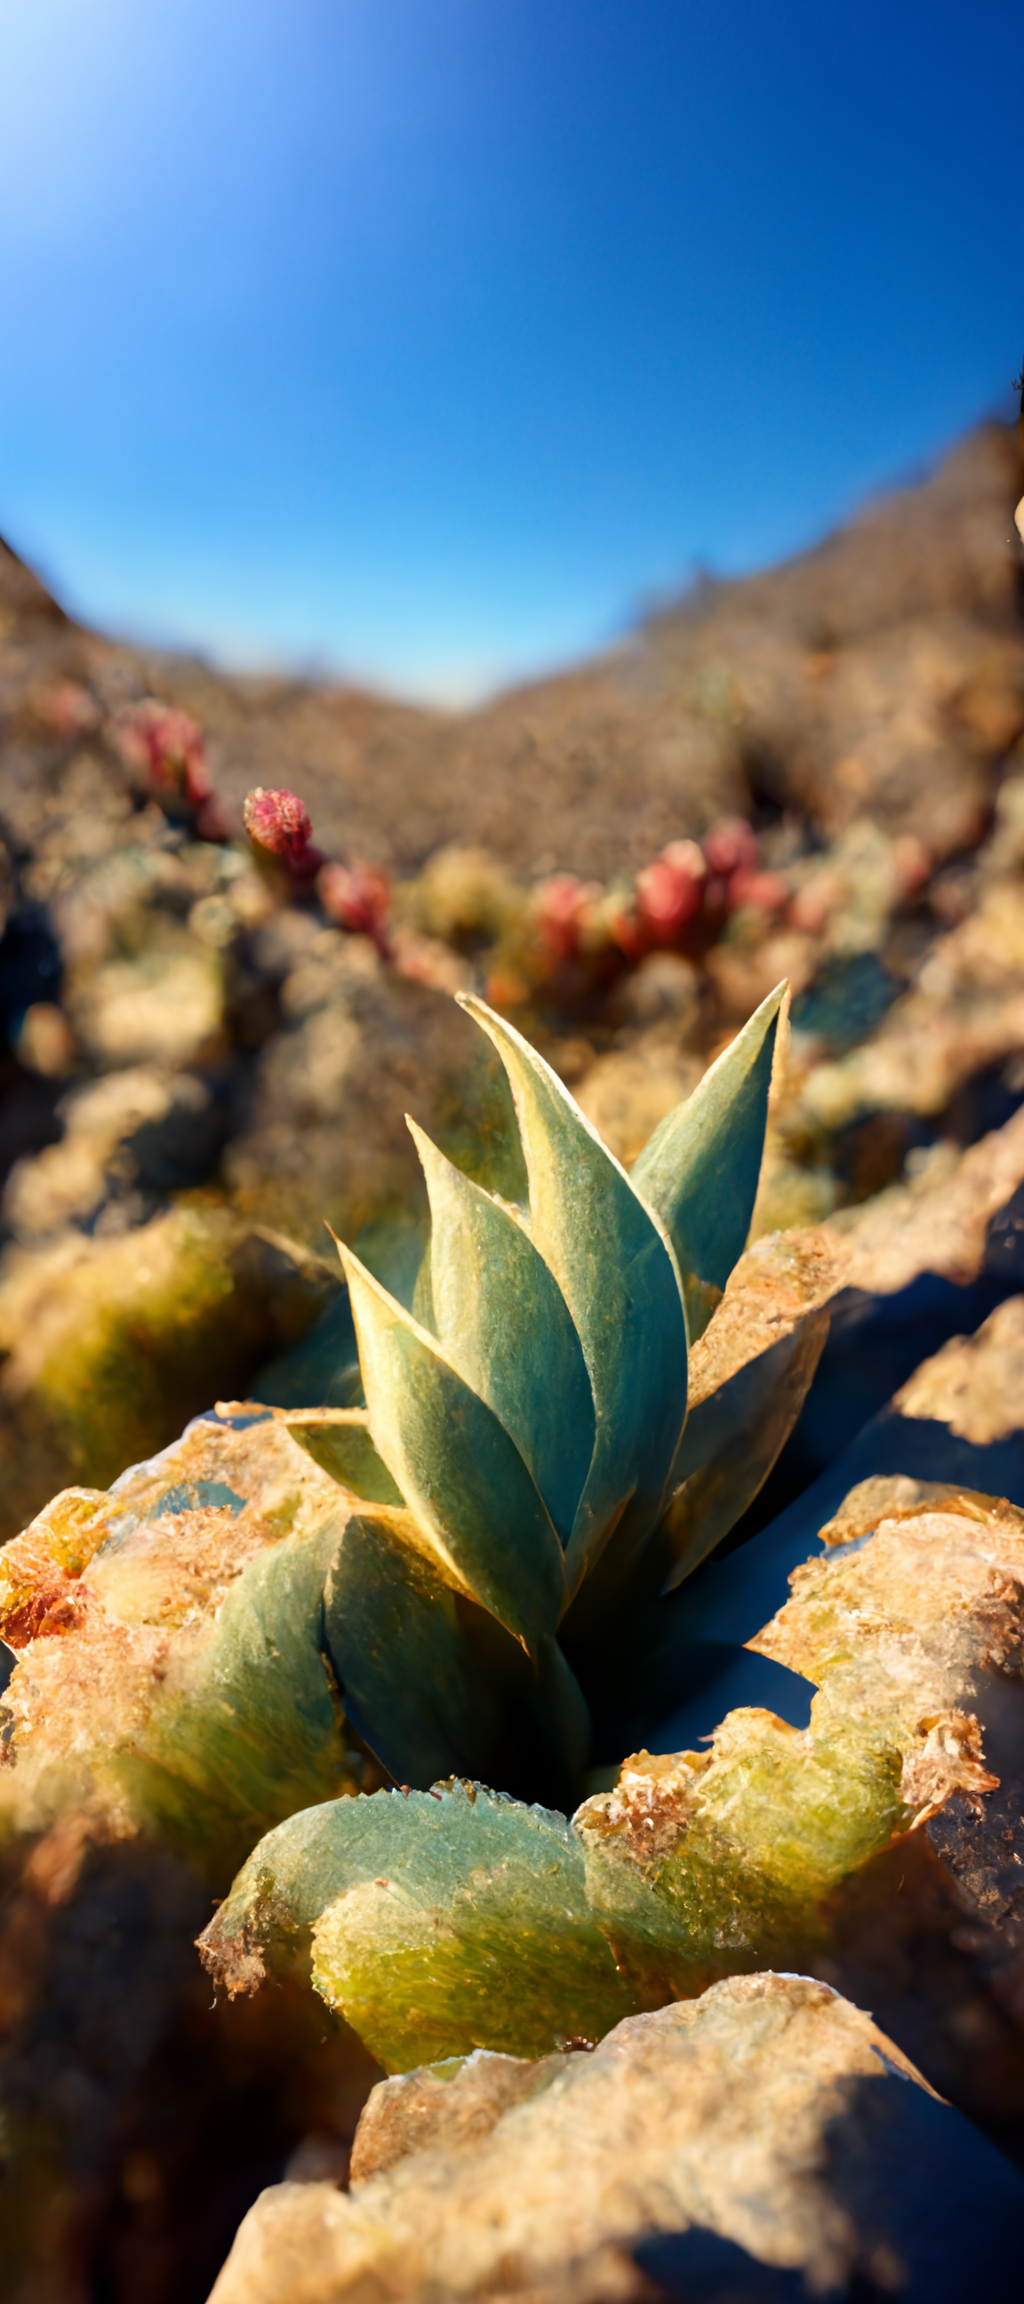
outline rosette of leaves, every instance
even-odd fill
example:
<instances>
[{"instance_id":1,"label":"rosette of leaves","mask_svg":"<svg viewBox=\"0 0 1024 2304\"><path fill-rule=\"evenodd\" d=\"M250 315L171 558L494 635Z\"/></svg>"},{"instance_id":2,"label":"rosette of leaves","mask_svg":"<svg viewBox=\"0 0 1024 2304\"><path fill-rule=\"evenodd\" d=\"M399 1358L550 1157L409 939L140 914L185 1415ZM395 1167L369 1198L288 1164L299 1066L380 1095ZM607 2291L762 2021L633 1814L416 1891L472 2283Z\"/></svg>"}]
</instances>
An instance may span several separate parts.
<instances>
[{"instance_id":1,"label":"rosette of leaves","mask_svg":"<svg viewBox=\"0 0 1024 2304\"><path fill-rule=\"evenodd\" d=\"M507 1197L454 1166L410 1120L430 1197L430 1242L404 1303L340 1242L357 1336L365 1407L286 1413L290 1432L357 1499L324 1590L324 1640L349 1716L397 1782L424 1789L447 1775L473 1776L505 1790L574 1805L595 1746L608 1742L604 1718L623 1652L646 1637L658 1604L716 1545L756 1492L799 1410L824 1330L781 1385L742 1373L687 1420L687 1348L706 1328L748 1237L759 1178L784 985L766 1000L689 1098L666 1117L628 1175L600 1140L553 1070L510 1024L472 997L462 1003L496 1047L510 1082L522 1155L517 1190Z\"/></svg>"}]
</instances>

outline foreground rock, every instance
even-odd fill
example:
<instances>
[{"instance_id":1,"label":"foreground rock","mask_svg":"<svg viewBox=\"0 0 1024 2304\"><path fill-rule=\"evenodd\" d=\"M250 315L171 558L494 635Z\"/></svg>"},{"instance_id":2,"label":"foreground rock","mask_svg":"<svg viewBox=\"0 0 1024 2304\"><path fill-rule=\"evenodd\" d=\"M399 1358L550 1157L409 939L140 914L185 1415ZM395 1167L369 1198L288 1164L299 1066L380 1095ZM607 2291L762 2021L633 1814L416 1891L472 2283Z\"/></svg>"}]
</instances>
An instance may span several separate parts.
<instances>
[{"instance_id":1,"label":"foreground rock","mask_svg":"<svg viewBox=\"0 0 1024 2304\"><path fill-rule=\"evenodd\" d=\"M717 1984L698 2000L621 2023L593 2054L573 2052L518 2069L501 2057L388 2083L372 2097L356 2140L350 2196L323 2184L285 2185L264 2193L243 2224L210 2304L339 2304L343 2298L510 2295L591 2304L669 2294L737 2299L810 2294L902 2296L910 2304L961 2304L967 2294L996 2294L1012 2275L1024 2202L1024 2183L923 2081L868 2017L819 1983L771 1973Z\"/></svg>"},{"instance_id":2,"label":"foreground rock","mask_svg":"<svg viewBox=\"0 0 1024 2304\"><path fill-rule=\"evenodd\" d=\"M293 1241L198 1198L154 1215L140 1227L96 1238L67 1228L38 1250L10 1251L0 1285L0 1539L13 1535L64 1483L105 1486L133 1463L172 1442L188 1418L205 1410L220 1393L246 1391L258 1367L296 1344L339 1295L337 1270Z\"/></svg>"}]
</instances>

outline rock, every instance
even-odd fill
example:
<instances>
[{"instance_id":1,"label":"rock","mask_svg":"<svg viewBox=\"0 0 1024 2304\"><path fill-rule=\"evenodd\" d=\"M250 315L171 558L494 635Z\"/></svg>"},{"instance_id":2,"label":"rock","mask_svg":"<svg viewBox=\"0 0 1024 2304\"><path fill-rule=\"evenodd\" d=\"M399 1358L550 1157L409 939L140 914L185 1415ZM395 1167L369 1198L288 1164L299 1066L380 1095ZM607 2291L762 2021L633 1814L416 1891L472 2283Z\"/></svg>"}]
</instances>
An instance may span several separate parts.
<instances>
[{"instance_id":1,"label":"rock","mask_svg":"<svg viewBox=\"0 0 1024 2304\"><path fill-rule=\"evenodd\" d=\"M0 1635L19 1656L6 1692L7 1740L2 1799L9 1825L36 1831L73 1805L121 1838L149 1830L222 1886L268 1822L327 1794L380 1780L350 1737L321 1651L320 1606L324 1576L347 1512L341 1493L270 1417L256 1410L233 1425L203 1419L152 1462L131 1468L109 1493L81 1488L66 1491L0 1554Z\"/></svg>"},{"instance_id":2,"label":"rock","mask_svg":"<svg viewBox=\"0 0 1024 2304\"><path fill-rule=\"evenodd\" d=\"M181 938L176 945L166 936L133 959L113 959L93 971L69 996L69 1012L75 1033L93 1060L111 1066L140 1064L150 1059L175 1069L208 1059L217 1050L223 1011L223 986L216 954Z\"/></svg>"},{"instance_id":3,"label":"rock","mask_svg":"<svg viewBox=\"0 0 1024 2304\"><path fill-rule=\"evenodd\" d=\"M404 1204L424 1205L419 1163L404 1119L408 1110L455 1159L471 1163L481 1145L503 1175L515 1136L510 1103L497 1060L479 1054L480 1035L449 996L389 972L369 939L330 929L312 933L281 978L279 995L285 1023L260 1060L249 1127L231 1144L224 1168L234 1200L245 1212L281 1225L320 1248L327 1224L350 1239L371 1221Z\"/></svg>"},{"instance_id":4,"label":"rock","mask_svg":"<svg viewBox=\"0 0 1024 2304\"><path fill-rule=\"evenodd\" d=\"M920 969L916 985L895 1002L870 1040L835 1064L819 1064L810 1072L802 1091L800 1107L827 1129L837 1131L864 1112L894 1110L931 1118L943 1112L959 1088L974 1075L1001 1062L1024 1045L1024 909L1020 881L1015 877L995 880L982 891L977 909L932 948Z\"/></svg>"},{"instance_id":5,"label":"rock","mask_svg":"<svg viewBox=\"0 0 1024 2304\"><path fill-rule=\"evenodd\" d=\"M903 2295L910 2304L959 2304L967 2293L998 2293L1012 2275L1024 2195L1022 2180L938 2097L868 2017L816 1981L769 1973L720 1983L697 2000L621 2023L593 2054L577 2052L533 2068L534 2091L506 2110L496 2090L490 2134L471 2122L460 2136L450 2100L479 2094L484 2076L475 2060L439 2089L425 2073L402 2084L424 2115L403 2158L356 2183L347 2197L326 2185L280 2186L264 2193L243 2223L210 2304L339 2304L344 2297L506 2294L588 2304L668 2293L725 2298L798 2293L800 2289L758 2285L766 2268L801 2276L804 2293ZM719 2272L719 2284L691 2284L703 2261ZM363 2121L371 2133L381 2120L372 2097ZM426 2105L440 2106L433 2136Z\"/></svg>"},{"instance_id":6,"label":"rock","mask_svg":"<svg viewBox=\"0 0 1024 2304\"><path fill-rule=\"evenodd\" d=\"M477 2049L464 2059L456 2058L386 2079L374 2088L359 2120L350 2166L351 2182L360 2184L390 2168L411 2153L426 2149L466 2150L490 2134L506 2112L544 2088L569 2064L568 2050L534 2061Z\"/></svg>"},{"instance_id":7,"label":"rock","mask_svg":"<svg viewBox=\"0 0 1024 2304\"><path fill-rule=\"evenodd\" d=\"M932 1360L925 1361L895 1396L894 1406L905 1416L942 1422L954 1433L979 1447L1019 1434L1024 1426L1024 1295L1008 1299L992 1313L973 1336L952 1338Z\"/></svg>"},{"instance_id":8,"label":"rock","mask_svg":"<svg viewBox=\"0 0 1024 2304\"><path fill-rule=\"evenodd\" d=\"M96 1081L70 1090L56 1108L65 1128L62 1140L14 1166L4 1191L3 1212L16 1238L24 1242L40 1241L72 1224L93 1224L107 1203L130 1218L136 1206L128 1197L139 1187L199 1182L211 1166L224 1127L208 1083L195 1073L164 1075L152 1064L106 1074ZM138 1213L156 1213L140 1199ZM109 1219L102 1229L116 1229Z\"/></svg>"},{"instance_id":9,"label":"rock","mask_svg":"<svg viewBox=\"0 0 1024 2304\"><path fill-rule=\"evenodd\" d=\"M1015 1198L1024 1180L1024 1110L957 1157L953 1147L943 1147L909 1180L862 1208L841 1214L830 1229L838 1240L850 1243L844 1275L845 1284L866 1294L890 1296L903 1289L922 1273L932 1273L965 1288L979 1277L992 1242L992 1227L1006 1210L1009 1242L1016 1226Z\"/></svg>"},{"instance_id":10,"label":"rock","mask_svg":"<svg viewBox=\"0 0 1024 2304\"><path fill-rule=\"evenodd\" d=\"M241 2210L315 2128L338 2160L347 2157L358 2113L378 2070L356 2041L307 1995L284 1984L267 2004L214 2002L190 1941L210 1907L209 1884L163 1841L111 1835L99 1819L71 1807L41 1836L0 1837L0 1950L5 1988L0 2020L0 2086L8 2173L0 2192L4 2296L13 2304L56 2304L88 2293L111 2258L118 2297L143 2297L158 2283L185 2300L206 2296L231 2244Z\"/></svg>"},{"instance_id":11,"label":"rock","mask_svg":"<svg viewBox=\"0 0 1024 2304\"><path fill-rule=\"evenodd\" d=\"M60 1480L102 1486L133 1462L173 1440L189 1417L210 1406L220 1392L245 1392L259 1365L299 1339L336 1296L341 1282L334 1268L297 1246L201 1201L157 1215L136 1229L98 1239L65 1230L43 1248L9 1250L0 1284L0 1459L3 1470L2 1531L10 1535L44 1504ZM78 1177L69 1154L78 1150L74 1135L60 1153L57 1183L64 1192L94 1190L97 1171L88 1147ZM134 1112L167 1094L147 1076L133 1083ZM28 1198L28 1176L43 1167L38 1160L20 1181L18 1205Z\"/></svg>"}]
</instances>

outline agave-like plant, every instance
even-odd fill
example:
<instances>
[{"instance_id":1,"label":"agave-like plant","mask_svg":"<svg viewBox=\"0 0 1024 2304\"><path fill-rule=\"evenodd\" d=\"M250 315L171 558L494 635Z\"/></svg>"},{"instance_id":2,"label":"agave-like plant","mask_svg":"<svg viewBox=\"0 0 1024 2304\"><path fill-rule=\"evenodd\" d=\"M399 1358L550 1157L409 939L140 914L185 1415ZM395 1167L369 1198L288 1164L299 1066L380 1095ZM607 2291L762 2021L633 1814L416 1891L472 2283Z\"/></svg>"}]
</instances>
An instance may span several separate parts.
<instances>
[{"instance_id":1,"label":"agave-like plant","mask_svg":"<svg viewBox=\"0 0 1024 2304\"><path fill-rule=\"evenodd\" d=\"M759 1180L775 1051L786 988L780 985L649 1141L629 1175L604 1145L552 1069L512 1026L475 997L461 1003L495 1045L511 1085L522 1153L521 1191L509 1200L457 1169L410 1120L430 1197L430 1240L409 1303L402 1303L343 1245L366 1407L283 1413L293 1436L363 1504L350 1519L324 1589L324 1638L349 1715L397 1782L421 1788L450 1775L472 1776L514 1792L574 1805L596 1745L601 1758L617 1667L658 1604L716 1545L756 1492L797 1413L825 1331L820 1324L798 1372L744 1429L744 1398L718 1395L687 1421L687 1348L706 1328L747 1240Z\"/></svg>"}]
</instances>

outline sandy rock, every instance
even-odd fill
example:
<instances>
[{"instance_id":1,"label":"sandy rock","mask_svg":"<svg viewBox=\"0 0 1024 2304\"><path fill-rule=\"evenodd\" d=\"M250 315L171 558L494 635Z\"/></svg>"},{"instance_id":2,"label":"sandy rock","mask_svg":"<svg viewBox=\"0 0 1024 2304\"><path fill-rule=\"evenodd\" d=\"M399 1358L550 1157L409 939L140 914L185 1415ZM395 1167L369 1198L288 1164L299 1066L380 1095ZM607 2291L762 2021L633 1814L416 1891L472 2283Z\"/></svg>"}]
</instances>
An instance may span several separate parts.
<instances>
[{"instance_id":1,"label":"sandy rock","mask_svg":"<svg viewBox=\"0 0 1024 2304\"><path fill-rule=\"evenodd\" d=\"M346 1741L345 1724L320 1650L319 1611L324 1576L346 1516L340 1492L273 1420L256 1411L232 1425L200 1420L176 1445L124 1475L111 1491L67 1490L0 1554L0 1634L20 1658L6 1691L8 1736L3 1794L6 1813L24 1832L75 1804L123 1837L149 1828L222 1882L270 1817L365 1781L363 1760Z\"/></svg>"},{"instance_id":2,"label":"sandy rock","mask_svg":"<svg viewBox=\"0 0 1024 2304\"><path fill-rule=\"evenodd\" d=\"M176 1069L213 1054L222 1022L223 989L216 955L183 941L177 949L164 939L133 959L112 959L94 971L69 997L70 1016L78 1039L94 1060L106 1066L133 1065L152 1060Z\"/></svg>"},{"instance_id":3,"label":"sandy rock","mask_svg":"<svg viewBox=\"0 0 1024 2304\"><path fill-rule=\"evenodd\" d=\"M977 909L929 951L913 988L897 1001L870 1040L837 1063L816 1065L804 1083L800 1105L822 1126L837 1131L864 1112L894 1110L926 1117L940 1115L964 1081L1024 1048L1024 902L1019 878L997 878L982 889Z\"/></svg>"},{"instance_id":4,"label":"sandy rock","mask_svg":"<svg viewBox=\"0 0 1024 2304\"><path fill-rule=\"evenodd\" d=\"M499 2118L489 2135L456 2143L442 2118L436 2139L356 2186L348 2198L322 2184L266 2191L244 2222L210 2304L339 2304L345 2296L478 2296L501 2292L575 2304L648 2297L676 2261L680 2293L745 2297L763 2267L802 2272L810 2291L845 2293L856 2276L928 2304L955 2304L968 2257L957 2220L967 2211L974 2267L983 2283L1006 2272L1015 2246L1024 2186L936 2097L869 2018L825 1987L800 1977L746 1976L715 1986L698 2000L622 2023L594 2053L553 2060L536 2092ZM704 2251L718 2256L721 2288L690 2288L685 2267L700 2262L693 2246L675 2255L664 2244L698 2226ZM707 2235L734 2246L708 2252Z\"/></svg>"},{"instance_id":5,"label":"sandy rock","mask_svg":"<svg viewBox=\"0 0 1024 2304\"><path fill-rule=\"evenodd\" d=\"M217 1121L209 1086L196 1074L165 1075L150 1064L115 1072L69 1091L56 1110L65 1127L62 1141L15 1165L4 1191L3 1212L16 1238L25 1241L42 1240L70 1224L94 1220L108 1198L124 1199L125 1192L160 1161L175 1181L198 1180L210 1165L211 1137L216 1141Z\"/></svg>"},{"instance_id":6,"label":"sandy rock","mask_svg":"<svg viewBox=\"0 0 1024 2304\"><path fill-rule=\"evenodd\" d=\"M937 1273L963 1286L975 1279L983 1265L989 1226L1012 1201L1024 1180L1024 1111L957 1157L953 1147L941 1147L917 1176L858 1209L842 1213L828 1228L841 1256L846 1242L844 1283L868 1293L892 1295L922 1272Z\"/></svg>"},{"instance_id":7,"label":"sandy rock","mask_svg":"<svg viewBox=\"0 0 1024 2304\"><path fill-rule=\"evenodd\" d=\"M224 1393L244 1393L258 1367L297 1341L337 1295L336 1270L299 1245L240 1221L222 1208L198 1202L158 1214L139 1227L97 1239L64 1230L41 1248L9 1250L0 1280L0 1459L3 1470L0 1528L10 1535L50 1498L60 1481L104 1485L131 1463L174 1440L185 1422ZM91 1151L81 1167L86 1189L92 1189L95 1172ZM145 1093L135 1080L136 1103L155 1100L148 1075ZM57 1178L65 1189L76 1175L69 1159Z\"/></svg>"},{"instance_id":8,"label":"sandy rock","mask_svg":"<svg viewBox=\"0 0 1024 2304\"><path fill-rule=\"evenodd\" d=\"M569 2063L566 2051L534 2062L479 2049L465 2059L454 2059L389 2078L376 2085L362 2113L353 2146L350 2173L353 2184L380 2174L414 2151L439 2148L465 2150L489 2134L506 2112L546 2086Z\"/></svg>"},{"instance_id":9,"label":"sandy rock","mask_svg":"<svg viewBox=\"0 0 1024 2304\"><path fill-rule=\"evenodd\" d=\"M303 940L305 948L283 975L279 995L285 1023L260 1061L250 1127L231 1144L225 1164L228 1183L238 1205L322 1246L325 1222L349 1239L369 1220L398 1203L420 1203L423 1196L419 1163L404 1118L409 1111L438 1143L467 1163L484 1148L501 1162L511 1141L511 1108L496 1061L481 1054L481 1035L448 995L389 972L368 939L324 929Z\"/></svg>"},{"instance_id":10,"label":"sandy rock","mask_svg":"<svg viewBox=\"0 0 1024 2304\"><path fill-rule=\"evenodd\" d=\"M967 1440L982 1446L1024 1430L1024 1297L1009 1298L992 1313L973 1336L952 1338L934 1358L924 1362L895 1396L894 1404L903 1415L939 1421Z\"/></svg>"}]
</instances>

